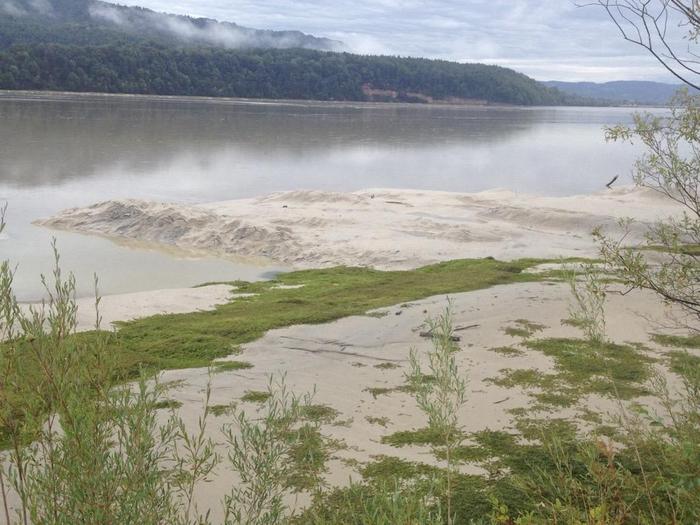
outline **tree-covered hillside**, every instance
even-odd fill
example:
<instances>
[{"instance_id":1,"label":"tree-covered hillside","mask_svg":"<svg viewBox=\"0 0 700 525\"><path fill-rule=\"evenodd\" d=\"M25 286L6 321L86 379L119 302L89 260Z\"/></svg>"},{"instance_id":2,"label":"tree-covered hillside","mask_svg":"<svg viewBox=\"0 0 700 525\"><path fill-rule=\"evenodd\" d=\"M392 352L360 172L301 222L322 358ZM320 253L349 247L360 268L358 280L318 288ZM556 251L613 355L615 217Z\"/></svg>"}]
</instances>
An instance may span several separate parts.
<instances>
[{"instance_id":1,"label":"tree-covered hillside","mask_svg":"<svg viewBox=\"0 0 700 525\"><path fill-rule=\"evenodd\" d=\"M325 50L343 50L343 43L306 34L296 31L272 31L247 28L234 23L161 13L138 7L130 7L94 0L0 0L0 49L23 44L109 45L121 43L153 43L172 47L207 46L233 49L248 48L301 48Z\"/></svg>"},{"instance_id":2,"label":"tree-covered hillside","mask_svg":"<svg viewBox=\"0 0 700 525\"><path fill-rule=\"evenodd\" d=\"M353 55L337 51L341 43L292 31L280 32L249 29L231 23L159 13L137 7L126 7L95 0L0 0L0 89L49 90L117 93L361 101L452 102L552 105L581 103L582 99L549 88L521 74L500 67L420 59Z\"/></svg>"},{"instance_id":3,"label":"tree-covered hillside","mask_svg":"<svg viewBox=\"0 0 700 525\"><path fill-rule=\"evenodd\" d=\"M566 104L572 99L521 74L500 67L475 64L460 64L434 60L388 57L374 57L296 49L290 50L226 50L210 48L188 49L173 49L151 45L70 46L49 44L17 46L0 53L0 89L53 90L92 92L179 95L362 101L372 99L416 101L417 93L439 100L454 98L471 99L496 103L531 105ZM376 90L396 91L396 96L387 95L373 96L367 94L367 85Z\"/></svg>"}]
</instances>

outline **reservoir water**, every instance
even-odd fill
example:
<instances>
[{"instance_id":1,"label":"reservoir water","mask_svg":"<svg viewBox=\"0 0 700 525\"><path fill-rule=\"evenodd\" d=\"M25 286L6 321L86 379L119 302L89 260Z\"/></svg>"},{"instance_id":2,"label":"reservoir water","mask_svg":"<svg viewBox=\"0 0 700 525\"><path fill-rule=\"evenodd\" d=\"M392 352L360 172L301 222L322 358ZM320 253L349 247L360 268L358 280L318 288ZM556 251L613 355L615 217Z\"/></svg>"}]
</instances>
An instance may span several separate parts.
<instances>
[{"instance_id":1,"label":"reservoir water","mask_svg":"<svg viewBox=\"0 0 700 525\"><path fill-rule=\"evenodd\" d=\"M51 238L55 236L62 256L62 266L76 274L80 296L91 293L93 272L99 274L102 294L194 285L211 281L265 278L285 268L268 261L222 260L159 250L152 247L120 244L101 238L51 231L32 225L32 221L64 209L116 198L133 198L192 203L235 199L294 189L349 191L377 187L410 188L470 192L502 187L525 193L566 195L598 191L617 174L627 184L638 149L630 145L605 143L604 126L631 122L633 110L626 108L482 108L367 104L277 103L267 102L85 95L17 94L0 92L0 203L8 202L8 228L0 238L0 257L18 265L15 285L20 300L29 301L43 297L39 275L51 271Z\"/></svg>"}]
</instances>

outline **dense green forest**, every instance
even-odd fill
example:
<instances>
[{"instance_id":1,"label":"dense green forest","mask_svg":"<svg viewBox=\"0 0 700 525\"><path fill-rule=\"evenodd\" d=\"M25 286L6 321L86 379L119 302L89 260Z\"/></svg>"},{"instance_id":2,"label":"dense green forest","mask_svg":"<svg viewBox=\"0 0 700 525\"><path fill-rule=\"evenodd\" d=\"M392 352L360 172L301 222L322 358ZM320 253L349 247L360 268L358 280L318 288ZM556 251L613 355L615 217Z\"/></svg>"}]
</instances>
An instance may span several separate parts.
<instances>
[{"instance_id":1,"label":"dense green forest","mask_svg":"<svg viewBox=\"0 0 700 525\"><path fill-rule=\"evenodd\" d=\"M245 28L232 23L158 13L143 8L119 6L95 0L49 0L39 3L27 0L0 3L0 90L43 90L196 96L364 101L368 100L418 102L463 99L492 103L528 105L582 104L583 99L557 91L514 71L494 66L409 58L353 55L342 51L342 43L293 31L268 31Z\"/></svg>"},{"instance_id":2,"label":"dense green forest","mask_svg":"<svg viewBox=\"0 0 700 525\"><path fill-rule=\"evenodd\" d=\"M53 44L38 44L26 46L17 46L0 53L0 89L12 89L147 94L333 100L364 100L368 98L362 88L366 83L377 89L395 90L399 92L398 100L411 100L405 93L416 92L439 99L454 97L485 100L490 102L529 105L564 104L575 100L514 71L494 66L394 57L375 57L297 49L285 50L227 50L211 48L188 48L172 49L148 44L97 46L72 46Z\"/></svg>"}]
</instances>

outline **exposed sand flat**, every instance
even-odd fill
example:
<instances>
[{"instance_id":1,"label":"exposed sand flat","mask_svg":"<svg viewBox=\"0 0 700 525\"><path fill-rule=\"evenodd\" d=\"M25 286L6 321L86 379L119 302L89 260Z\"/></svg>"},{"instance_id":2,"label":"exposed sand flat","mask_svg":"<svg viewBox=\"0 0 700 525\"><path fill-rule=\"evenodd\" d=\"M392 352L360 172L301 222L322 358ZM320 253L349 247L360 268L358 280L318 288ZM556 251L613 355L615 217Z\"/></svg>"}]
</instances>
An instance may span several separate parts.
<instances>
[{"instance_id":1,"label":"exposed sand flat","mask_svg":"<svg viewBox=\"0 0 700 525\"><path fill-rule=\"evenodd\" d=\"M234 297L234 287L226 285L214 285L196 288L174 289L159 290L108 296L102 298L100 304L100 312L102 316L103 329L118 321L127 321L155 315L189 313L196 311L214 309L217 305L224 304ZM90 321L90 301L82 298L78 303L79 312L78 329L84 329Z\"/></svg>"},{"instance_id":2,"label":"exposed sand flat","mask_svg":"<svg viewBox=\"0 0 700 525\"><path fill-rule=\"evenodd\" d=\"M410 394L397 392L375 398L367 389L374 387L391 388L405 384L409 351L413 347L422 352L429 349L430 341L420 336L426 316L438 315L447 306L447 298L439 296L379 310L385 317L354 316L323 325L301 325L270 331L262 339L244 346L242 355L231 358L254 364L252 369L216 374L212 377L212 405L235 404L254 413L258 406L253 403L241 403L240 398L249 390L266 390L270 374L285 374L290 389L300 394L316 388L315 403L327 405L339 411L338 420L345 424L324 426L323 434L343 441L347 448L338 452L330 463L327 481L332 485L345 485L350 477L360 479L352 464L355 460L364 463L381 454L432 464L437 463L429 447L412 446L397 448L381 443L382 437L398 431L418 429L427 424ZM518 344L521 340L507 335L503 330L518 319L526 319L546 327L537 337L580 337L580 331L560 322L569 315L570 292L566 284L529 283L503 286L451 296L454 306L454 321L461 337L459 363L469 380L468 401L459 418L468 433L484 430L512 430L515 420L509 410L520 407L530 407L536 403L520 388L510 389L494 385L486 379L498 376L503 368L533 368L546 372L553 369L553 360L538 352L521 347L525 353L520 357L507 357L489 350L496 347ZM652 293L636 293L626 297L610 295L607 318L610 338L618 342L640 342L662 353L648 338L653 327L638 314L662 320L665 309ZM192 428L201 414L208 374L206 370L167 371L162 377L163 382L175 381L178 385L171 393L171 398L183 404L180 414ZM213 480L198 493L200 508L214 507L214 520L218 515L219 503L237 478L223 465ZM593 412L616 414L616 403L609 399L590 397L585 403ZM210 429L215 440L222 442L218 427L231 418L214 418ZM532 412L533 417L573 417L576 411L563 409L548 416ZM387 418L385 427L368 418ZM464 466L466 472L482 472L475 466ZM397 365L394 369L376 368L386 363ZM646 398L638 401L655 406L654 400Z\"/></svg>"},{"instance_id":3,"label":"exposed sand flat","mask_svg":"<svg viewBox=\"0 0 700 525\"><path fill-rule=\"evenodd\" d=\"M367 389L377 387L394 388L405 383L410 348L428 351L431 341L420 336L426 317L439 314L447 305L447 297L439 296L378 310L371 316L353 316L322 325L301 325L271 331L257 341L244 345L242 354L231 358L252 363L251 369L213 374L211 406L234 404L254 415L259 405L240 401L245 392L265 390L271 374L285 374L289 388L297 394L316 390L314 403L330 406L339 412L336 424L324 425L323 434L341 441L347 447L335 453L328 465L327 481L332 486L345 485L350 478L359 479L355 462L366 463L381 455L397 456L406 460L437 464L429 447L411 446L396 448L381 442L382 437L398 431L422 428L427 423L410 394L399 392L374 397ZM505 334L504 330L520 318L545 326L537 337L579 337L580 331L562 324L571 300L568 285L544 282L505 285L477 291L452 295L455 325L461 338L458 361L468 380L468 401L459 418L468 433L486 429L512 431L515 421L511 409L532 407L535 402L524 389L499 387L488 381L506 368L532 368L545 372L553 370L553 361L541 353L519 345L522 339ZM606 311L609 337L615 341L644 343L655 354L665 352L650 340L649 333L657 328L645 318L664 320L665 308L652 293L637 292L626 297L610 294ZM175 385L168 395L183 405L177 410L190 430L194 430L203 411L206 386L210 378L206 369L164 371L160 382ZM236 475L224 464L218 467L211 481L198 489L196 501L201 510L211 508L214 522L221 521L221 501L237 481ZM102 310L106 318L113 320L133 318L133 310L122 309L122 305L134 302L135 297L128 295L105 299ZM146 292L153 311L177 308L169 301L182 299L184 291ZM613 400L590 396L583 404L599 414L616 413L617 407ZM230 416L212 417L207 432L218 444L224 442L220 427L233 421ZM507 357L490 350L498 346L519 346L524 354L518 357ZM231 287L209 287L201 290L207 298L220 293L219 301L231 293ZM575 417L576 410L563 409L547 415L533 412L532 417ZM481 473L477 466L464 465L464 472ZM639 402L655 407L654 398L642 398ZM288 504L302 506L308 501L303 497ZM379 367L387 362L396 366L390 369ZM160 414L163 421L169 416L164 409ZM145 314L146 306L142 303L139 311ZM221 444L218 451L225 454L226 450ZM182 309L194 307L192 301Z\"/></svg>"},{"instance_id":4,"label":"exposed sand flat","mask_svg":"<svg viewBox=\"0 0 700 525\"><path fill-rule=\"evenodd\" d=\"M52 227L226 255L263 256L301 268L343 264L407 269L446 259L493 256L499 258L594 255L597 250L588 233L597 225L612 226L620 217L631 216L647 222L679 212L677 208L655 194L625 187L595 195L558 198L535 197L499 190L473 194L395 190L370 190L347 194L303 191L274 194L261 198L191 206L133 201L114 201L68 211L40 223ZM356 462L365 463L382 454L432 464L436 461L429 447L393 447L380 441L391 433L425 427L426 421L410 394L400 392L374 397L368 388L393 388L404 384L410 348L427 351L431 342L420 335L425 319L444 310L447 298L434 297L382 309L373 316L353 316L323 325L294 326L268 332L263 338L244 346L242 355L230 358L249 362L254 368L208 375L207 369L167 371L160 380L176 385L168 396L182 405L178 412L192 431L202 413L207 382L212 381L211 405L235 404L253 414L259 405L240 401L246 391L265 390L270 375L285 373L290 390L300 393L316 389L315 403L334 407L342 424L325 425L322 432L347 446L336 453L328 465L327 480L331 486L344 485L350 477L358 478ZM545 326L537 338L581 336L579 330L561 323L568 315L570 292L567 284L523 283L453 295L454 321L461 337L458 361L469 381L468 401L459 418L467 432L514 429L513 408L532 408L535 402L524 389L500 387L487 380L508 367L552 371L554 362L541 353L518 344L522 341L503 332L518 318ZM106 323L165 312L173 313L212 308L233 296L229 286L105 297L101 309ZM666 312L656 296L647 292L636 292L628 296L608 295L607 330L612 341L643 343L653 355L665 352L651 341L648 333L657 329L648 319L663 320ZM212 509L212 521L221 520L220 503L238 478L223 464L210 482L197 491L199 510ZM581 404L600 415L618 408L611 399L590 395ZM219 427L233 418L213 416L207 431L218 444L224 441ZM89 299L81 303L81 326L89 328L93 318ZM516 345L524 354L509 358L490 349ZM576 410L570 408L548 414L533 413L533 417L576 417ZM653 397L636 400L654 408ZM465 471L480 472L474 465L464 465ZM304 499L289 504L304 505Z\"/></svg>"},{"instance_id":5,"label":"exposed sand flat","mask_svg":"<svg viewBox=\"0 0 700 525\"><path fill-rule=\"evenodd\" d=\"M72 209L36 223L48 227L169 246L215 255L253 257L263 257L298 268L350 265L370 266L381 269L407 269L450 259L491 256L502 259L529 257L588 256L597 252L589 234L595 226L612 227L621 217L633 217L645 223L679 212L678 207L654 192L629 187L589 195L566 197L540 197L499 190L470 194L426 191L377 189L350 193L307 191L284 192L258 198L197 205L168 204L135 200L108 201L85 208Z\"/></svg>"},{"instance_id":6,"label":"exposed sand flat","mask_svg":"<svg viewBox=\"0 0 700 525\"><path fill-rule=\"evenodd\" d=\"M196 288L169 289L105 296L101 298L99 309L101 320L101 328L107 330L112 329L114 323L121 321L128 321L156 315L189 313L197 311L214 309L217 305L224 304L236 296L234 287L227 285L213 285ZM76 300L77 310L77 331L88 331L94 329L96 321L95 298L81 298ZM30 305L22 305L26 312ZM37 304L33 307L41 307Z\"/></svg>"}]
</instances>

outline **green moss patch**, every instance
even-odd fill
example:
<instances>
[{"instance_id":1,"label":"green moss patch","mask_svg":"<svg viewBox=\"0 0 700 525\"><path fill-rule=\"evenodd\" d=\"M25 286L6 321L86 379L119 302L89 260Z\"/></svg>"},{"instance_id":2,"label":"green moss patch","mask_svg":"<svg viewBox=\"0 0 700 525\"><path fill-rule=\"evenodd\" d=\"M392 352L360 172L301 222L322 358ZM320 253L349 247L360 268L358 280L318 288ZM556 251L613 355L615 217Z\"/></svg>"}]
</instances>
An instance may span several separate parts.
<instances>
[{"instance_id":1,"label":"green moss patch","mask_svg":"<svg viewBox=\"0 0 700 525\"><path fill-rule=\"evenodd\" d=\"M397 391L397 388L377 387L371 387L364 390L372 395L375 400L380 396L387 395Z\"/></svg>"},{"instance_id":2,"label":"green moss patch","mask_svg":"<svg viewBox=\"0 0 700 525\"><path fill-rule=\"evenodd\" d=\"M584 321L571 318L567 318L569 319L562 319L561 324L566 326L570 326L581 329L581 328L585 327L586 323Z\"/></svg>"},{"instance_id":3,"label":"green moss patch","mask_svg":"<svg viewBox=\"0 0 700 525\"><path fill-rule=\"evenodd\" d=\"M308 421L321 424L326 424L331 423L338 417L339 413L338 411L331 407L326 405L306 405L301 408L301 418Z\"/></svg>"},{"instance_id":4,"label":"green moss patch","mask_svg":"<svg viewBox=\"0 0 700 525\"><path fill-rule=\"evenodd\" d=\"M286 437L290 445L290 470L286 485L296 491L311 490L319 485L321 476L326 470L325 465L330 456L330 451L323 437L316 426L306 423L294 431L289 433Z\"/></svg>"},{"instance_id":5,"label":"green moss patch","mask_svg":"<svg viewBox=\"0 0 700 525\"><path fill-rule=\"evenodd\" d=\"M256 295L237 299L212 311L173 315L162 315L119 324L119 331L114 343L114 353L119 356L121 373L126 378L135 378L142 369L153 370L206 367L215 359L228 356L241 345L259 339L269 330L299 324L326 323L346 316L359 315L380 308L409 302L436 295L471 291L502 284L545 280L555 275L526 273L525 269L548 261L531 259L508 262L485 259L472 259L446 262L410 271L380 271L364 268L337 268L294 272L280 275L273 281L252 283L242 282L228 283L237 287L237 292ZM302 288L278 288L298 285Z\"/></svg>"},{"instance_id":6,"label":"green moss patch","mask_svg":"<svg viewBox=\"0 0 700 525\"><path fill-rule=\"evenodd\" d=\"M212 405L207 408L211 414L216 417L220 417L231 414L234 408L232 405Z\"/></svg>"},{"instance_id":7,"label":"green moss patch","mask_svg":"<svg viewBox=\"0 0 700 525\"><path fill-rule=\"evenodd\" d=\"M540 408L555 407L569 407L575 405L582 396L593 394L629 399L648 394L645 384L651 375L650 364L654 361L635 346L611 344L597 345L581 339L546 339L525 342L529 349L539 351L552 358L555 364L555 373L546 373L532 369L502 369L500 377L487 379L492 383L507 388L520 387L526 389L537 389L532 395L540 404Z\"/></svg>"},{"instance_id":8,"label":"green moss patch","mask_svg":"<svg viewBox=\"0 0 700 525\"><path fill-rule=\"evenodd\" d=\"M508 335L515 338L520 338L527 339L544 330L546 326L523 319L514 320L514 326L506 327L503 331Z\"/></svg>"},{"instance_id":9,"label":"green moss patch","mask_svg":"<svg viewBox=\"0 0 700 525\"><path fill-rule=\"evenodd\" d=\"M371 424L381 426L385 428L387 427L391 420L387 417L380 417L366 416L365 418L367 422Z\"/></svg>"},{"instance_id":10,"label":"green moss patch","mask_svg":"<svg viewBox=\"0 0 700 525\"><path fill-rule=\"evenodd\" d=\"M386 363L376 364L374 368L382 370L391 370L399 368L401 366L395 363L387 362Z\"/></svg>"},{"instance_id":11,"label":"green moss patch","mask_svg":"<svg viewBox=\"0 0 700 525\"><path fill-rule=\"evenodd\" d=\"M414 394L417 389L415 385L407 383L407 384L394 387L371 387L364 390L364 391L370 393L376 400L379 396L388 395L395 393ZM433 375L423 375L420 380L425 383L430 383L436 381Z\"/></svg>"},{"instance_id":12,"label":"green moss patch","mask_svg":"<svg viewBox=\"0 0 700 525\"><path fill-rule=\"evenodd\" d=\"M180 408L183 406L181 402L174 400L163 400L155 403L155 410L175 410Z\"/></svg>"},{"instance_id":13,"label":"green moss patch","mask_svg":"<svg viewBox=\"0 0 700 525\"><path fill-rule=\"evenodd\" d=\"M241 399L241 400L245 402L256 403L265 403L271 396L270 392L266 391L247 391Z\"/></svg>"},{"instance_id":14,"label":"green moss patch","mask_svg":"<svg viewBox=\"0 0 700 525\"><path fill-rule=\"evenodd\" d=\"M658 334L654 334L652 337L653 341L663 346L681 348L700 349L700 335L684 336L678 336Z\"/></svg>"},{"instance_id":15,"label":"green moss patch","mask_svg":"<svg viewBox=\"0 0 700 525\"><path fill-rule=\"evenodd\" d=\"M525 355L525 352L519 349L515 348L511 346L505 346L503 347L491 348L489 351L494 352L506 357L519 357Z\"/></svg>"},{"instance_id":16,"label":"green moss patch","mask_svg":"<svg viewBox=\"0 0 700 525\"><path fill-rule=\"evenodd\" d=\"M610 343L598 345L579 339L546 339L526 343L528 347L537 350L554 359L560 380L576 388L583 394L595 393L628 399L650 393L643 385L651 376L650 364L654 361L632 345L622 345Z\"/></svg>"},{"instance_id":17,"label":"green moss patch","mask_svg":"<svg viewBox=\"0 0 700 525\"><path fill-rule=\"evenodd\" d=\"M223 373L233 371L244 370L253 368L252 364L246 362L236 361L226 361L228 362L214 363L211 370L215 373Z\"/></svg>"},{"instance_id":18,"label":"green moss patch","mask_svg":"<svg viewBox=\"0 0 700 525\"><path fill-rule=\"evenodd\" d=\"M443 439L440 434L428 428L418 430L397 432L387 436L385 436L380 440L384 444L388 444L395 447L399 447L415 445L424 445L439 446L443 443Z\"/></svg>"},{"instance_id":19,"label":"green moss patch","mask_svg":"<svg viewBox=\"0 0 700 525\"><path fill-rule=\"evenodd\" d=\"M455 453L458 460L478 464L487 470L488 476L457 474L454 485L453 507L456 514L455 524L464 525L479 523L489 523L496 501L522 515L533 509L536 502L520 481L524 477L530 477L535 470L556 477L557 469L547 448L541 441L556 441L564 452L570 453L577 446L575 426L570 421L559 419L532 419L520 418L518 428L522 435L499 431L486 430L466 436L470 444L458 448ZM440 487L439 494L444 494L445 471L441 468L404 460L390 456L378 456L359 470L365 483L352 489L339 488L318 496L309 510L302 518L318 513L324 514L328 509L345 509L362 508L363 502L372 495L393 486L412 487L418 496L434 494L436 484ZM392 434L391 441L403 444L435 444L435 435L424 429L417 431ZM440 497L434 502L444 508L445 502L444 497ZM436 446L435 453L438 458L444 458L444 453Z\"/></svg>"},{"instance_id":20,"label":"green moss patch","mask_svg":"<svg viewBox=\"0 0 700 525\"><path fill-rule=\"evenodd\" d=\"M676 247L654 245L646 246L637 249L644 251L655 251L663 253L673 253L691 256L695 257L700 256L700 245L694 244L680 244Z\"/></svg>"},{"instance_id":21,"label":"green moss patch","mask_svg":"<svg viewBox=\"0 0 700 525\"><path fill-rule=\"evenodd\" d=\"M444 477L444 470L437 468L392 457L380 456L361 470L365 483L359 486L348 488L340 488L321 495L315 499L312 507L300 516L298 523L314 523L310 516L320 517L330 521L320 521L316 523L339 523L336 516L345 514L342 510L346 511L347 517L341 522L356 525L363 525L352 520L352 509L363 509L372 495L397 485L412 487L410 493L413 500L433 494L436 483L440 486ZM459 474L454 481L453 510L455 514L455 525L465 525L475 523L485 523L484 519L492 512L494 498L518 508L526 508L525 495L508 480L488 480L480 476ZM443 496L433 500L435 506L440 506L444 510L446 502Z\"/></svg>"},{"instance_id":22,"label":"green moss patch","mask_svg":"<svg viewBox=\"0 0 700 525\"><path fill-rule=\"evenodd\" d=\"M674 351L669 354L670 364L671 370L682 377L691 380L692 384L700 383L700 356L693 355L686 351Z\"/></svg>"}]
</instances>

